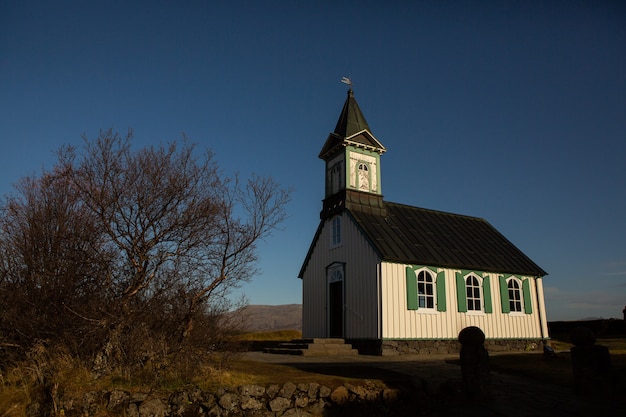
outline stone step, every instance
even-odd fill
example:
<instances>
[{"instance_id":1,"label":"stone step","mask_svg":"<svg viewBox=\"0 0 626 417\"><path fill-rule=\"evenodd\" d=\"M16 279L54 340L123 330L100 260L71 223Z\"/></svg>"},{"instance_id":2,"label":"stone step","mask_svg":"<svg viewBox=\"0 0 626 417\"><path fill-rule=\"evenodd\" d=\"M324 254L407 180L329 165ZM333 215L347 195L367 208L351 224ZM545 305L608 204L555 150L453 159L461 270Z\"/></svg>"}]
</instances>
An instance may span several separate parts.
<instances>
[{"instance_id":1,"label":"stone step","mask_svg":"<svg viewBox=\"0 0 626 417\"><path fill-rule=\"evenodd\" d=\"M347 349L341 349L337 350L333 349L323 350L310 350L312 349L303 350L302 353L303 356L354 356L358 355L358 350L351 348Z\"/></svg>"},{"instance_id":2,"label":"stone step","mask_svg":"<svg viewBox=\"0 0 626 417\"><path fill-rule=\"evenodd\" d=\"M333 339L315 338L311 339L293 340L289 342L282 343L277 347L263 349L265 353L284 354L310 356L345 356L358 355L358 350L353 349L351 345L345 343L344 339L331 338Z\"/></svg>"},{"instance_id":3,"label":"stone step","mask_svg":"<svg viewBox=\"0 0 626 417\"><path fill-rule=\"evenodd\" d=\"M292 340L292 342L301 342L309 344L313 343L316 344L345 344L345 339L339 338L309 338L311 339Z\"/></svg>"},{"instance_id":4,"label":"stone step","mask_svg":"<svg viewBox=\"0 0 626 417\"><path fill-rule=\"evenodd\" d=\"M265 353L277 354L298 355L302 356L303 354L303 349L282 348L278 347L276 348L266 348L262 351Z\"/></svg>"},{"instance_id":5,"label":"stone step","mask_svg":"<svg viewBox=\"0 0 626 417\"><path fill-rule=\"evenodd\" d=\"M347 344L310 344L299 348L304 348L310 350L348 350L352 349L352 346Z\"/></svg>"}]
</instances>

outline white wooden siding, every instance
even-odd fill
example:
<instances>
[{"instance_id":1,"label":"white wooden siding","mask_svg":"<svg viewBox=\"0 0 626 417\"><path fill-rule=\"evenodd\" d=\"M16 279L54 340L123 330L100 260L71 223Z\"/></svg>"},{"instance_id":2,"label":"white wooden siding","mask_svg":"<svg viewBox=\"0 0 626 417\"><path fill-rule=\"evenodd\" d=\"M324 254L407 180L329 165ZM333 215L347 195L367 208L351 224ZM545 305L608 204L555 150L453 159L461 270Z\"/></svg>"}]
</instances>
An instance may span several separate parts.
<instances>
[{"instance_id":1,"label":"white wooden siding","mask_svg":"<svg viewBox=\"0 0 626 417\"><path fill-rule=\"evenodd\" d=\"M532 314L518 313L502 313L498 274L489 274L491 286L492 313L472 312L458 312L457 301L455 270L445 269L446 291L446 303L447 307L445 312L407 309L406 280L406 264L383 263L381 283L383 339L456 339L460 330L468 326L478 326L483 330L487 338L538 338L547 337L547 326L542 335L542 321L545 321L545 307L539 303L543 304L542 290L538 293L535 279L530 277L530 290L532 301ZM518 276L523 279L528 277Z\"/></svg>"},{"instance_id":2,"label":"white wooden siding","mask_svg":"<svg viewBox=\"0 0 626 417\"><path fill-rule=\"evenodd\" d=\"M316 242L303 275L303 338L328 337L327 324L327 292L326 267L336 262L345 263L344 280L344 338L379 338L379 313L377 273L378 258L372 247L352 221L351 217L344 212L341 216L342 226L342 244L336 247L331 247L332 218L326 221Z\"/></svg>"}]
</instances>

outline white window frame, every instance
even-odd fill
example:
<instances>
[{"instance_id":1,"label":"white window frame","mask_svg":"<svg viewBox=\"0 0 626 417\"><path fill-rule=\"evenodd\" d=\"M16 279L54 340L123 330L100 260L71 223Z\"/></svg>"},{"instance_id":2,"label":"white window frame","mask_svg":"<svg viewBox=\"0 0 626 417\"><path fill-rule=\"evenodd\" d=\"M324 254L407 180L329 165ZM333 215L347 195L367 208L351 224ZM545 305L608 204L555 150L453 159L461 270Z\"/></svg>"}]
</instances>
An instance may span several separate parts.
<instances>
[{"instance_id":1,"label":"white window frame","mask_svg":"<svg viewBox=\"0 0 626 417\"><path fill-rule=\"evenodd\" d=\"M483 279L475 274L471 273L464 277L465 283L465 292L467 312L469 314L483 313L484 311ZM470 287L468 284L471 279L475 279L477 283L477 286L471 286L472 290L473 289L471 298L468 294L468 290ZM481 307L478 309L473 308L476 301L478 301ZM478 290L478 299L475 295L475 290Z\"/></svg>"},{"instance_id":2,"label":"white window frame","mask_svg":"<svg viewBox=\"0 0 626 417\"><path fill-rule=\"evenodd\" d=\"M525 312L524 308L524 304L523 285L521 280L515 277L510 277L507 281L507 286L509 305L509 314L518 315L523 315ZM510 283L515 283L517 286L517 288L512 288ZM519 298L512 297L516 292ZM513 308L514 305L518 308Z\"/></svg>"},{"instance_id":3,"label":"white window frame","mask_svg":"<svg viewBox=\"0 0 626 417\"><path fill-rule=\"evenodd\" d=\"M422 268L415 271L417 283L417 292L418 308L417 312L426 312L430 313L432 312L436 312L437 305L436 282L437 277L433 272L426 268ZM424 294L420 294L420 277L423 274L431 279L428 283L425 279L422 283L424 290ZM432 299L432 307L427 307L428 299ZM430 286L432 294L428 294L428 286ZM422 299L424 304L422 306Z\"/></svg>"}]
</instances>

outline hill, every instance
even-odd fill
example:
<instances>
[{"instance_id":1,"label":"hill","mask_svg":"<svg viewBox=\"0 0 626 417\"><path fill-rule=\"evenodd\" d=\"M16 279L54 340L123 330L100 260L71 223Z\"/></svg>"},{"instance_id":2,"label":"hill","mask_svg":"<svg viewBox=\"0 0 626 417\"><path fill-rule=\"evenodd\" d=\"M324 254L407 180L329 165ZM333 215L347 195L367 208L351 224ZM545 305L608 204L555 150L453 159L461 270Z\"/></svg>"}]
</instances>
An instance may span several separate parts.
<instances>
[{"instance_id":1,"label":"hill","mask_svg":"<svg viewBox=\"0 0 626 417\"><path fill-rule=\"evenodd\" d=\"M288 305L250 305L236 311L243 316L244 329L250 331L296 330L302 330L302 304L290 304Z\"/></svg>"}]
</instances>

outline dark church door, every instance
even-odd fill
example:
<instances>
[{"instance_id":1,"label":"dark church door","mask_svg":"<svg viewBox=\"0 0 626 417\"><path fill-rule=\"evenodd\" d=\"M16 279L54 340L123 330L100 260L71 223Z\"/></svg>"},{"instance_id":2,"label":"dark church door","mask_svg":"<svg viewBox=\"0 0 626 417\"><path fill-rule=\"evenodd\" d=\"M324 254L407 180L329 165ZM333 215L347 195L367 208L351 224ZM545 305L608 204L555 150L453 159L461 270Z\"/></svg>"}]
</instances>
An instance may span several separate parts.
<instances>
[{"instance_id":1,"label":"dark church door","mask_svg":"<svg viewBox=\"0 0 626 417\"><path fill-rule=\"evenodd\" d=\"M328 287L329 291L329 337L334 338L343 338L344 332L344 318L343 311L344 313L343 290L343 280L330 282Z\"/></svg>"}]
</instances>

